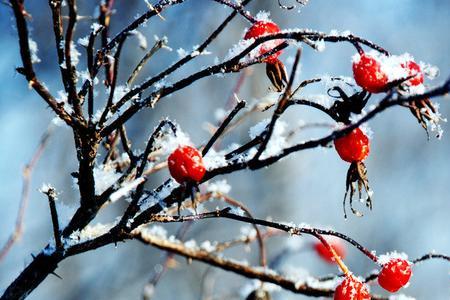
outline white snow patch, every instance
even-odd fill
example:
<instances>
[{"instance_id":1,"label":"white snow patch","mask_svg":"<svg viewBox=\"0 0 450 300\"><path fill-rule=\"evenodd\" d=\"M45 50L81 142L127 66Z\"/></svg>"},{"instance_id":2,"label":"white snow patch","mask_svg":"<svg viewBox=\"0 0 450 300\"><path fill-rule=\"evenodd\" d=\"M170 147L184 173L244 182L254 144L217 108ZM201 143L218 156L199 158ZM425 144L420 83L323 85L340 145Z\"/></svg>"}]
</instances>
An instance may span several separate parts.
<instances>
[{"instance_id":1,"label":"white snow patch","mask_svg":"<svg viewBox=\"0 0 450 300\"><path fill-rule=\"evenodd\" d=\"M207 170L212 170L217 168L222 167L227 165L227 162L224 156L225 155L222 151L217 153L214 149L210 149L209 151L203 159L204 165Z\"/></svg>"},{"instance_id":2,"label":"white snow patch","mask_svg":"<svg viewBox=\"0 0 450 300\"><path fill-rule=\"evenodd\" d=\"M150 227L145 227L141 229L140 228L141 234L141 235L145 237L145 236L156 237L162 239L167 239L167 233L166 229L159 225L153 225Z\"/></svg>"},{"instance_id":3,"label":"white snow patch","mask_svg":"<svg viewBox=\"0 0 450 300\"><path fill-rule=\"evenodd\" d=\"M119 189L111 195L109 199L110 199L111 203L116 201L122 197L124 197L128 196L131 191L135 189L141 184L145 182L145 178L141 177L122 185L120 189Z\"/></svg>"},{"instance_id":4,"label":"white snow patch","mask_svg":"<svg viewBox=\"0 0 450 300\"><path fill-rule=\"evenodd\" d=\"M134 35L137 39L138 41L139 47L144 50L147 49L148 45L146 37L139 31L137 30L133 30L129 32L129 33Z\"/></svg>"},{"instance_id":5,"label":"white snow patch","mask_svg":"<svg viewBox=\"0 0 450 300\"><path fill-rule=\"evenodd\" d=\"M232 207L230 211L228 211L232 214L234 214L240 216L245 216L245 211L239 207Z\"/></svg>"},{"instance_id":6,"label":"white snow patch","mask_svg":"<svg viewBox=\"0 0 450 300\"><path fill-rule=\"evenodd\" d=\"M207 192L218 193L227 194L230 192L231 188L232 187L228 184L226 179L222 179L224 180L218 180L214 182L210 183L208 183L207 190Z\"/></svg>"},{"instance_id":7,"label":"white snow patch","mask_svg":"<svg viewBox=\"0 0 450 300\"><path fill-rule=\"evenodd\" d=\"M96 195L99 195L116 182L121 176L121 174L116 172L112 165L102 165L100 166L96 166L93 171L94 175L95 183L95 189Z\"/></svg>"},{"instance_id":8,"label":"white snow patch","mask_svg":"<svg viewBox=\"0 0 450 300\"><path fill-rule=\"evenodd\" d=\"M105 224L99 223L92 226L90 225L87 226L80 231L78 230L71 234L70 237L64 240L64 244L66 247L75 245L75 244L84 242L90 240L91 240L108 232L115 224L116 223L111 223Z\"/></svg>"},{"instance_id":9,"label":"white snow patch","mask_svg":"<svg viewBox=\"0 0 450 300\"><path fill-rule=\"evenodd\" d=\"M156 141L156 146L159 147L162 154L169 154L173 152L174 150L180 146L185 145L191 145L191 142L188 135L182 131L180 127L177 125L177 134L175 137L171 131L169 134L164 135Z\"/></svg>"},{"instance_id":10,"label":"white snow patch","mask_svg":"<svg viewBox=\"0 0 450 300\"><path fill-rule=\"evenodd\" d=\"M397 258L401 259L408 260L408 256L406 253L402 252L393 251L379 256L378 259L378 263L382 265L386 264L387 263L392 259L397 259Z\"/></svg>"},{"instance_id":11,"label":"white snow patch","mask_svg":"<svg viewBox=\"0 0 450 300\"><path fill-rule=\"evenodd\" d=\"M266 11L262 11L264 10L260 11L256 14L255 18L257 21L272 22L272 20L270 18L270 12Z\"/></svg>"},{"instance_id":12,"label":"white snow patch","mask_svg":"<svg viewBox=\"0 0 450 300\"><path fill-rule=\"evenodd\" d=\"M28 41L31 56L31 60L32 64L38 63L41 62L41 61L37 54L38 52L38 46L36 42L33 39L29 38Z\"/></svg>"},{"instance_id":13,"label":"white snow patch","mask_svg":"<svg viewBox=\"0 0 450 300\"><path fill-rule=\"evenodd\" d=\"M261 156L261 158L266 158L275 155L279 154L288 144L286 139L283 135L285 132L287 127L287 123L283 121L279 120L275 124L272 135L264 151ZM257 136L263 133L270 121L270 119L265 119L260 122L254 126L250 128L249 132L249 136L253 139Z\"/></svg>"},{"instance_id":14,"label":"white snow patch","mask_svg":"<svg viewBox=\"0 0 450 300\"><path fill-rule=\"evenodd\" d=\"M88 47L89 43L89 36L85 36L85 37L80 38L77 40L78 44L84 47Z\"/></svg>"}]
</instances>

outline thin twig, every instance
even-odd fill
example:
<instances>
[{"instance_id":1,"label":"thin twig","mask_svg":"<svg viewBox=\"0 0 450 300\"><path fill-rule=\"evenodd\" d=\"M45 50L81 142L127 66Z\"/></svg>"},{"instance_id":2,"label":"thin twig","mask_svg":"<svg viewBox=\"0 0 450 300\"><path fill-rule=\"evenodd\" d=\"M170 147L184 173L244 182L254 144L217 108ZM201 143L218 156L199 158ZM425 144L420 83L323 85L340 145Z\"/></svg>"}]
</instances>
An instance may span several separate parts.
<instances>
[{"instance_id":1,"label":"thin twig","mask_svg":"<svg viewBox=\"0 0 450 300\"><path fill-rule=\"evenodd\" d=\"M161 39L156 42L155 43L153 47L149 50L139 62L131 73L127 81L127 86L131 86L131 85L137 76L144 66L148 61L156 52L167 44L167 40L165 39Z\"/></svg>"},{"instance_id":2,"label":"thin twig","mask_svg":"<svg viewBox=\"0 0 450 300\"><path fill-rule=\"evenodd\" d=\"M14 244L20 239L23 233L24 229L24 220L26 209L28 204L30 188L31 185L32 173L37 163L41 157L44 150L47 144L52 131L52 126L50 125L41 137L40 141L36 150L28 164L24 168L22 176L23 180L22 193L17 217L14 230L3 247L0 250L0 262L4 259L11 249Z\"/></svg>"},{"instance_id":3,"label":"thin twig","mask_svg":"<svg viewBox=\"0 0 450 300\"><path fill-rule=\"evenodd\" d=\"M152 222L160 222L164 223L194 221L215 218L226 218L250 224L255 224L264 226L284 231L292 235L297 235L306 234L315 236L320 235L328 235L335 236L348 242L354 246L372 261L377 262L378 258L373 253L353 239L341 233L331 230L325 230L308 227L302 227L292 226L280 223L259 219L252 218L239 215L230 212L230 208L226 208L224 209L195 215L183 216L153 215L150 220Z\"/></svg>"},{"instance_id":4,"label":"thin twig","mask_svg":"<svg viewBox=\"0 0 450 300\"><path fill-rule=\"evenodd\" d=\"M64 248L63 247L61 239L61 235L59 227L59 221L56 207L55 202L57 199L57 194L54 188L50 187L47 191L43 191L47 196L50 210L54 236L55 241L56 249L60 250Z\"/></svg>"},{"instance_id":5,"label":"thin twig","mask_svg":"<svg viewBox=\"0 0 450 300\"><path fill-rule=\"evenodd\" d=\"M246 103L245 101L239 101L236 105L234 109L230 112L219 127L215 132L202 151L202 156L205 156L217 140L222 134L226 128L230 123L239 111L245 107Z\"/></svg>"}]
</instances>

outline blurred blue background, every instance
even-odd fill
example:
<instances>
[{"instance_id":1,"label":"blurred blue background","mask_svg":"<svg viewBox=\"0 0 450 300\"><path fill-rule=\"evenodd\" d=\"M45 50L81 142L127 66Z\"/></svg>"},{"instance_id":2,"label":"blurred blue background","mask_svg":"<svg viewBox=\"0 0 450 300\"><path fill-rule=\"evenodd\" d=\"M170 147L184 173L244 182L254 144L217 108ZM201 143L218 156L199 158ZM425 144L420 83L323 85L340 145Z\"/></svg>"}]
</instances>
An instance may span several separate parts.
<instances>
[{"instance_id":1,"label":"blurred blue background","mask_svg":"<svg viewBox=\"0 0 450 300\"><path fill-rule=\"evenodd\" d=\"M331 227L350 236L379 254L394 250L406 252L412 259L431 251L450 254L450 161L448 157L450 150L449 123L443 123L444 135L442 140L427 140L425 133L406 108L394 108L373 119L369 125L374 132L371 153L367 161L370 183L374 192L374 209L362 218L351 216L344 221L342 210L345 178L348 165L340 160L333 149L318 149L294 154L270 168L254 172L246 171L224 176L232 186L231 196L245 203L257 217L297 223L305 222L319 227ZM300 10L285 11L279 8L276 1L255 0L247 7L253 15L262 10L270 11L272 19L283 28L310 28L327 32L333 29L347 30L380 44L393 53L409 52L419 61L428 62L441 68L441 76L428 84L437 85L450 76L450 2L434 0L361 1L355 0L334 1L314 0ZM0 40L0 135L2 139L0 150L0 246L4 243L13 229L22 187L21 171L34 152L41 135L53 117L46 105L14 70L20 63L16 34L10 9L3 5L0 9L0 27L3 31ZM63 280L50 276L30 295L29 299L136 299L141 297L143 287L162 258L161 252L133 241L116 246L109 246L68 259L56 270ZM60 126L54 132L43 156L33 174L30 200L25 219L25 233L5 260L0 263L0 294L19 273L37 251L51 239L51 226L47 201L37 190L44 182L53 184L61 193L60 200L73 208L78 198L69 173L77 170L71 130ZM214 111L224 106L239 76L235 74L221 78L215 77L204 79L162 101L154 111L147 110L137 115L130 124L129 131L135 146L143 148L143 141L160 119L165 116L177 120L195 143L201 145L209 136L202 123L214 121ZM211 1L189 1L163 13L165 21L156 17L141 30L152 44L153 35L167 35L172 52L161 51L145 70L140 80L154 74L178 58L177 48L190 49L201 42L228 14L231 10ZM50 26L50 12L45 1L27 1L27 7L33 17L31 21L32 37L38 43L41 62L35 66L39 76L54 93L62 88L55 58L53 36ZM319 53L304 46L299 80L325 74L351 76L350 59L355 49L348 44L327 44L326 51ZM450 299L449 263L442 261L429 261L415 267L410 286L402 292L420 299ZM155 299L174 299L174 290L183 299L200 299L200 279L208 266L195 262L188 266L182 258L180 264L163 277L155 293ZM208 50L213 53L193 61L167 80L172 81L213 62L215 57L223 59L249 25L243 18L236 18L222 36ZM186 237L200 242L207 239L225 240L239 234L240 224L224 221L212 220L194 224ZM314 256L308 248L312 239L301 237L304 246L301 251L286 258L283 266L300 273L305 269L317 276L338 271L335 267L327 265ZM254 66L238 96L251 102L268 95L268 84L263 66ZM216 279L217 296L240 299L239 292L248 280L216 269L207 275ZM147 8L144 1L116 1L117 13L113 16L111 34L115 33ZM291 109L282 119L294 127L300 121L326 121L323 116L303 106ZM354 249L350 249L346 262L356 274L364 275L376 268L371 262ZM126 79L127 73L144 53L130 42L126 48L122 62L121 80ZM270 115L262 113L253 116L225 141L224 148L231 142L244 143L248 138L247 127ZM239 248L226 252L230 256L257 264L257 250L254 246L249 254ZM102 213L96 221L103 222L113 221L125 208L120 203ZM293 238L277 238L268 242L269 258L274 256ZM80 15L91 15L97 2L79 1ZM79 21L76 38L88 35L89 21ZM450 116L449 99L437 99L444 117ZM305 299L289 292L276 292L273 299ZM326 88L320 84L305 91L303 95L325 93ZM289 68L295 48L291 47L281 57ZM166 170L152 178L151 184L156 185L168 176ZM312 131L301 135L298 140L325 133ZM384 293L373 284L372 291ZM171 232L177 226L165 226Z\"/></svg>"}]
</instances>

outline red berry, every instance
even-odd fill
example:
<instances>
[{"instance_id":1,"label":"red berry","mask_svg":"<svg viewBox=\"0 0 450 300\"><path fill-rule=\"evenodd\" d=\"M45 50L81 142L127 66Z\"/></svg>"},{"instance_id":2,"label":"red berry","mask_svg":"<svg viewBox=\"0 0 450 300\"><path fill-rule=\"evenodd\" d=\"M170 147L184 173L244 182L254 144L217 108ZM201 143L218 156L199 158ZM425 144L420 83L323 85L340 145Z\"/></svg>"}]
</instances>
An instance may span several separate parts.
<instances>
[{"instance_id":1,"label":"red berry","mask_svg":"<svg viewBox=\"0 0 450 300\"><path fill-rule=\"evenodd\" d=\"M386 73L381 70L381 63L374 57L363 53L357 61L353 62L353 71L355 80L357 84L369 92L374 93L378 93L386 91L388 82L388 77Z\"/></svg>"},{"instance_id":2,"label":"red berry","mask_svg":"<svg viewBox=\"0 0 450 300\"><path fill-rule=\"evenodd\" d=\"M405 82L406 85L411 86L416 86L422 84L424 81L424 75L420 67L416 62L412 61L408 61L405 67L405 64L401 64L401 67L407 69L408 75L409 76L417 75Z\"/></svg>"},{"instance_id":3,"label":"red berry","mask_svg":"<svg viewBox=\"0 0 450 300\"><path fill-rule=\"evenodd\" d=\"M278 25L272 22L264 21L257 21L249 28L244 37L245 40L253 38L257 38L265 35L272 34L280 32ZM271 50L276 47L282 43L280 40L272 40L261 44L259 52L261 55ZM274 63L277 59L279 55L283 52L281 50L265 58L264 62L270 63Z\"/></svg>"},{"instance_id":4,"label":"red berry","mask_svg":"<svg viewBox=\"0 0 450 300\"><path fill-rule=\"evenodd\" d=\"M349 275L343 280L341 284L337 286L334 295L334 300L370 300L371 298L370 294L365 284L360 281L353 275Z\"/></svg>"},{"instance_id":5,"label":"red berry","mask_svg":"<svg viewBox=\"0 0 450 300\"><path fill-rule=\"evenodd\" d=\"M368 155L370 151L370 146L368 137L363 133L361 129L357 128L345 136L339 138L334 141L335 148L339 155L344 161L351 162L356 162L364 160Z\"/></svg>"},{"instance_id":6,"label":"red berry","mask_svg":"<svg viewBox=\"0 0 450 300\"><path fill-rule=\"evenodd\" d=\"M205 166L204 166L201 153L195 148L190 146L180 146L173 152L169 155L168 160L168 167L171 175L178 183L193 182L199 182L203 177L206 171Z\"/></svg>"},{"instance_id":7,"label":"red berry","mask_svg":"<svg viewBox=\"0 0 450 300\"><path fill-rule=\"evenodd\" d=\"M334 264L335 260L333 256L330 252L325 246L324 244L319 241L318 241L314 244L314 248L317 254L324 260L329 263ZM346 249L344 244L338 239L327 239L328 244L332 247L338 256L342 258L345 258L346 254Z\"/></svg>"},{"instance_id":8,"label":"red berry","mask_svg":"<svg viewBox=\"0 0 450 300\"><path fill-rule=\"evenodd\" d=\"M390 292L395 292L407 284L412 274L410 263L406 260L399 258L395 258L384 264L379 274L378 279L378 284L386 290Z\"/></svg>"}]
</instances>

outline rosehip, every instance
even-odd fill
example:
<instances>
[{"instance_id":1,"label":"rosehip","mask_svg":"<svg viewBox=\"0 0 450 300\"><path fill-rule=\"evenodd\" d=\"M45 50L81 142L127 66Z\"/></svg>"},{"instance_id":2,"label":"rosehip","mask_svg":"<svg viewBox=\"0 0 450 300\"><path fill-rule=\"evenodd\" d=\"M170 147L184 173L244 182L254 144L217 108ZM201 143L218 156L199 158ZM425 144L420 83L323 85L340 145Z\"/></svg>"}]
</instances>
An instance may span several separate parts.
<instances>
[{"instance_id":1,"label":"rosehip","mask_svg":"<svg viewBox=\"0 0 450 300\"><path fill-rule=\"evenodd\" d=\"M329 263L334 264L335 260L332 254L320 241L318 241L314 244L314 248L317 254L325 261ZM342 258L345 258L346 254L346 250L344 244L338 239L327 239L328 244L332 247L338 256Z\"/></svg>"},{"instance_id":2,"label":"rosehip","mask_svg":"<svg viewBox=\"0 0 450 300\"><path fill-rule=\"evenodd\" d=\"M171 175L178 183L193 182L199 182L203 177L206 171L203 161L201 153L195 148L190 146L180 146L173 152L169 155L168 160L168 167Z\"/></svg>"},{"instance_id":3,"label":"rosehip","mask_svg":"<svg viewBox=\"0 0 450 300\"><path fill-rule=\"evenodd\" d=\"M395 292L397 291L409 282L409 280L412 274L410 263L406 260L399 258L395 258L384 264L379 274L378 279L378 284L386 290L390 292Z\"/></svg>"},{"instance_id":4,"label":"rosehip","mask_svg":"<svg viewBox=\"0 0 450 300\"><path fill-rule=\"evenodd\" d=\"M272 34L280 32L278 25L272 22L264 21L257 21L249 28L244 37L245 40L253 38L257 38L268 34ZM261 56L262 55L267 52L278 46L278 45L282 43L280 40L272 40L261 44L259 52ZM264 62L270 63L274 63L282 52L281 50L265 58Z\"/></svg>"},{"instance_id":5,"label":"rosehip","mask_svg":"<svg viewBox=\"0 0 450 300\"><path fill-rule=\"evenodd\" d=\"M371 298L370 294L365 284L360 281L353 275L349 275L343 280L341 284L337 286L334 295L334 300L370 300Z\"/></svg>"},{"instance_id":6,"label":"rosehip","mask_svg":"<svg viewBox=\"0 0 450 300\"><path fill-rule=\"evenodd\" d=\"M416 62L412 61L408 61L405 67L405 64L401 64L401 67L405 68L408 72L408 76L411 76L416 75L404 83L407 85L410 86L417 86L423 83L424 81L424 75L420 67Z\"/></svg>"},{"instance_id":7,"label":"rosehip","mask_svg":"<svg viewBox=\"0 0 450 300\"><path fill-rule=\"evenodd\" d=\"M344 161L351 162L358 162L364 160L368 155L370 151L370 146L368 137L363 133L361 129L356 128L347 135L337 139L334 142L335 148L339 155Z\"/></svg>"},{"instance_id":8,"label":"rosehip","mask_svg":"<svg viewBox=\"0 0 450 300\"><path fill-rule=\"evenodd\" d=\"M354 78L357 84L369 92L374 93L378 93L386 91L388 82L388 77L386 73L382 71L381 67L381 63L374 57L364 53L358 57L360 59L356 59L353 63L353 70Z\"/></svg>"}]
</instances>

